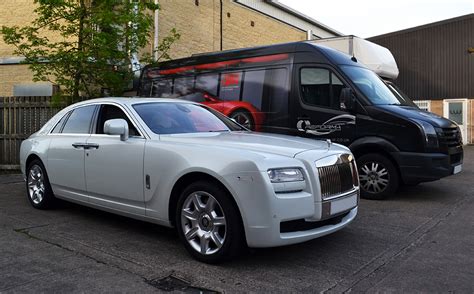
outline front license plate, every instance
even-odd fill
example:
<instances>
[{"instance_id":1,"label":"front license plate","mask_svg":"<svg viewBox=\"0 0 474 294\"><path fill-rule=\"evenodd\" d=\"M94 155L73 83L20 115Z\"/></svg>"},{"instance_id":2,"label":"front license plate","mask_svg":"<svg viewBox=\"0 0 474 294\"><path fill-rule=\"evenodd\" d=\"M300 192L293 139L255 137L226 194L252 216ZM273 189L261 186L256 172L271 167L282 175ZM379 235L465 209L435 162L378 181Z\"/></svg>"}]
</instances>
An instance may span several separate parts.
<instances>
[{"instance_id":1,"label":"front license plate","mask_svg":"<svg viewBox=\"0 0 474 294\"><path fill-rule=\"evenodd\" d=\"M456 174L462 171L462 164L455 166L454 169L453 174Z\"/></svg>"},{"instance_id":2,"label":"front license plate","mask_svg":"<svg viewBox=\"0 0 474 294\"><path fill-rule=\"evenodd\" d=\"M331 215L337 214L341 212L346 211L353 208L357 206L358 196L356 191L353 195L339 199L338 199L331 201L330 212Z\"/></svg>"}]
</instances>

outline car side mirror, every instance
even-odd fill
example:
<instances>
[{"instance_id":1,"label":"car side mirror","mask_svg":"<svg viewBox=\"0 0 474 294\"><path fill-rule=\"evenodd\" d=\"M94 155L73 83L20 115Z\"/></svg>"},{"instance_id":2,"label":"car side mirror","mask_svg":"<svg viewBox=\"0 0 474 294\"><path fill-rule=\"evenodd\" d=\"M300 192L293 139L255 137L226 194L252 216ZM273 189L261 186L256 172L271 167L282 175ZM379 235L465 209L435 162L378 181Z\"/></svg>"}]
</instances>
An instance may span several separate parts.
<instances>
[{"instance_id":1,"label":"car side mirror","mask_svg":"<svg viewBox=\"0 0 474 294\"><path fill-rule=\"evenodd\" d=\"M105 134L114 135L120 135L120 139L121 141L125 141L128 139L129 135L129 129L127 121L123 119L110 119L112 120L107 120L104 124L104 132Z\"/></svg>"},{"instance_id":2,"label":"car side mirror","mask_svg":"<svg viewBox=\"0 0 474 294\"><path fill-rule=\"evenodd\" d=\"M356 101L355 95L354 94L351 88L344 88L341 90L340 97L340 106L341 110L349 110L347 111L353 110L355 109Z\"/></svg>"}]
</instances>

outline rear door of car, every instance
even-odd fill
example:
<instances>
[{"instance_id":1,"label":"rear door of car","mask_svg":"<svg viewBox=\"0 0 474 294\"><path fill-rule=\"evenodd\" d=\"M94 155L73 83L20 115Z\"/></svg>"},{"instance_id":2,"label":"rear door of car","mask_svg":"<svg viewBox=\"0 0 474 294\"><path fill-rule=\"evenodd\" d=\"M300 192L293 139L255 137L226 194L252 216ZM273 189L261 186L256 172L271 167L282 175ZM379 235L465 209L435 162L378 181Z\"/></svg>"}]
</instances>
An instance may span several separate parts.
<instances>
[{"instance_id":1,"label":"rear door of car","mask_svg":"<svg viewBox=\"0 0 474 294\"><path fill-rule=\"evenodd\" d=\"M124 108L118 104L101 104L93 129L93 133L87 142L89 146L85 153L85 174L87 189L91 203L140 215L145 215L144 194L144 186L143 163L145 143L145 138L140 130ZM129 126L129 138L125 141L121 141L118 135L108 135L104 133L104 122L110 119L123 119L127 121Z\"/></svg>"},{"instance_id":2,"label":"rear door of car","mask_svg":"<svg viewBox=\"0 0 474 294\"><path fill-rule=\"evenodd\" d=\"M84 177L84 163L85 151L84 146L91 133L92 122L97 106L95 105L86 105L75 108L65 115L53 129L49 135L52 139L48 150L47 169L49 179L56 194L68 198L87 202L85 178Z\"/></svg>"}]
</instances>

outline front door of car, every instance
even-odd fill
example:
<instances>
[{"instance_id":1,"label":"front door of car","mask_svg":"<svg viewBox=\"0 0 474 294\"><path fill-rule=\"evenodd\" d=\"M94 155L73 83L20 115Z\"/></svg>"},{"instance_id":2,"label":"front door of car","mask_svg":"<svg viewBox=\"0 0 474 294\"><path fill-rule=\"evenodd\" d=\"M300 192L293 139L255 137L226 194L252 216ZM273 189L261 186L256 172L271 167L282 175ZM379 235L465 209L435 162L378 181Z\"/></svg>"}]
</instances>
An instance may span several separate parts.
<instances>
[{"instance_id":1,"label":"front door of car","mask_svg":"<svg viewBox=\"0 0 474 294\"><path fill-rule=\"evenodd\" d=\"M100 106L94 132L87 141L88 147L85 152L85 174L87 189L91 203L139 215L145 215L144 200L144 188L143 163L145 143L145 139L139 132L121 107L110 104L105 104ZM108 135L104 133L104 124L108 119L125 119L129 124L129 131L130 135L128 139L124 141L120 141L120 136L114 135Z\"/></svg>"},{"instance_id":2,"label":"front door of car","mask_svg":"<svg viewBox=\"0 0 474 294\"><path fill-rule=\"evenodd\" d=\"M91 130L91 125L97 105L80 106L67 113L59 122L55 127L50 134L51 140L48 151L47 167L48 176L54 192L59 195L66 198L87 202L88 200L84 175L84 163L85 151L83 146L87 141L90 136Z\"/></svg>"},{"instance_id":3,"label":"front door of car","mask_svg":"<svg viewBox=\"0 0 474 294\"><path fill-rule=\"evenodd\" d=\"M292 99L294 112L293 121L298 136L303 136L313 138L328 138L337 143L346 144L350 143L356 135L356 115L345 109L344 103L341 103L340 96L343 88L347 87L341 78L333 72L330 68L317 65L301 65L296 68L296 78L293 85L294 92L293 97L297 99Z\"/></svg>"}]
</instances>

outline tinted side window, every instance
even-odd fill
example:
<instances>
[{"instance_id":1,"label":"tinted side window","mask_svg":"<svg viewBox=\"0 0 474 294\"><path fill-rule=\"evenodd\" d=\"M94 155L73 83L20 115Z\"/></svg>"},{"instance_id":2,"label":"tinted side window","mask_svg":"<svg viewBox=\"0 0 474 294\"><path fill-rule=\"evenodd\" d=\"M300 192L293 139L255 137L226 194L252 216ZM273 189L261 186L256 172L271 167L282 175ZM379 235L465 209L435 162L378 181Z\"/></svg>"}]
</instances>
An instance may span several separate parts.
<instances>
[{"instance_id":1,"label":"tinted side window","mask_svg":"<svg viewBox=\"0 0 474 294\"><path fill-rule=\"evenodd\" d=\"M330 74L329 70L325 69L317 68L303 68L301 71L301 89L302 97L304 102L310 105L330 107L331 103L330 98Z\"/></svg>"},{"instance_id":2,"label":"tinted side window","mask_svg":"<svg viewBox=\"0 0 474 294\"><path fill-rule=\"evenodd\" d=\"M264 88L265 76L265 70L257 70L255 71L246 71L244 79L244 87L243 91L242 100L250 103L258 109L262 109L262 100Z\"/></svg>"},{"instance_id":3,"label":"tinted side window","mask_svg":"<svg viewBox=\"0 0 474 294\"><path fill-rule=\"evenodd\" d=\"M70 112L69 112L65 114L59 121L56 125L51 132L52 133L60 133L65 120L66 120Z\"/></svg>"},{"instance_id":4,"label":"tinted side window","mask_svg":"<svg viewBox=\"0 0 474 294\"><path fill-rule=\"evenodd\" d=\"M186 95L192 92L192 91L194 87L194 77L183 77L181 78L175 78L174 82L173 93L179 95L179 96Z\"/></svg>"},{"instance_id":5,"label":"tinted side window","mask_svg":"<svg viewBox=\"0 0 474 294\"><path fill-rule=\"evenodd\" d=\"M90 105L92 106L87 106L78 108L73 110L66 123L61 133L71 133L90 134L90 127L92 119L93 114L96 107L95 105Z\"/></svg>"},{"instance_id":6,"label":"tinted side window","mask_svg":"<svg viewBox=\"0 0 474 294\"><path fill-rule=\"evenodd\" d=\"M289 102L289 96L288 83L287 70L283 68L267 70L267 80L268 90L266 107L265 112L268 112L266 121L268 125L277 126L286 126L289 118L289 112L288 108Z\"/></svg>"},{"instance_id":7,"label":"tinted side window","mask_svg":"<svg viewBox=\"0 0 474 294\"><path fill-rule=\"evenodd\" d=\"M221 74L220 89L219 96L221 100L228 101L240 100L241 84L242 76L242 72L231 72L229 73L225 73Z\"/></svg>"},{"instance_id":8,"label":"tinted side window","mask_svg":"<svg viewBox=\"0 0 474 294\"><path fill-rule=\"evenodd\" d=\"M172 91L173 82L172 79L160 79L162 80L157 80L153 81L151 93L151 97L167 97L171 95Z\"/></svg>"},{"instance_id":9,"label":"tinted side window","mask_svg":"<svg viewBox=\"0 0 474 294\"><path fill-rule=\"evenodd\" d=\"M302 68L300 74L300 83L303 102L308 105L325 107L339 109L340 105L339 101L340 93L344 85L330 70L322 68Z\"/></svg>"},{"instance_id":10,"label":"tinted side window","mask_svg":"<svg viewBox=\"0 0 474 294\"><path fill-rule=\"evenodd\" d=\"M101 109L99 114L97 128L96 133L99 134L104 134L104 124L107 120L114 119L123 119L127 121L129 128L129 135L132 136L140 136L139 132L137 130L133 124L131 122L127 116L120 108L113 105L108 105L106 104L101 106Z\"/></svg>"},{"instance_id":11,"label":"tinted side window","mask_svg":"<svg viewBox=\"0 0 474 294\"><path fill-rule=\"evenodd\" d=\"M214 74L209 74L197 75L196 80L195 89L198 90L204 91L212 95L217 96L219 79L219 75L216 73Z\"/></svg>"}]
</instances>

